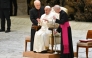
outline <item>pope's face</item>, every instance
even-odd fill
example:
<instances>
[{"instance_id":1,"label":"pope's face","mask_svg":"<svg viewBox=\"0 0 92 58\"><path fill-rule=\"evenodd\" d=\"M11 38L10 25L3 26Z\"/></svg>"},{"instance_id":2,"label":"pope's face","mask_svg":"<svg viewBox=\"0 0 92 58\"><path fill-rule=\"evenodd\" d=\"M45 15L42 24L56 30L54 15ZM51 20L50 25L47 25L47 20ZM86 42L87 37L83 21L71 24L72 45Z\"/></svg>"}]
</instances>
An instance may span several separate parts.
<instances>
[{"instance_id":1,"label":"pope's face","mask_svg":"<svg viewBox=\"0 0 92 58\"><path fill-rule=\"evenodd\" d=\"M48 14L50 13L50 9L49 8L45 8L45 14L49 15Z\"/></svg>"}]
</instances>

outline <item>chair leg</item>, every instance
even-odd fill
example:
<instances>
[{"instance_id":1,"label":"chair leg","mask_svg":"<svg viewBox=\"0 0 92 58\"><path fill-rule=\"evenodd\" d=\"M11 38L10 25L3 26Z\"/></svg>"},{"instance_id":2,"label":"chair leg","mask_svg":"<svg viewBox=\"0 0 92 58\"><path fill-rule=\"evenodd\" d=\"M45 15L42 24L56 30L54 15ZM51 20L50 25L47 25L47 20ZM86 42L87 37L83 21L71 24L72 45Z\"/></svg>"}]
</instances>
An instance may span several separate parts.
<instances>
[{"instance_id":1,"label":"chair leg","mask_svg":"<svg viewBox=\"0 0 92 58\"><path fill-rule=\"evenodd\" d=\"M79 47L77 45L77 54L76 52L77 56L76 54L77 58L78 58L78 53Z\"/></svg>"},{"instance_id":2,"label":"chair leg","mask_svg":"<svg viewBox=\"0 0 92 58\"><path fill-rule=\"evenodd\" d=\"M25 51L27 51L27 41L25 39Z\"/></svg>"},{"instance_id":3,"label":"chair leg","mask_svg":"<svg viewBox=\"0 0 92 58\"><path fill-rule=\"evenodd\" d=\"M86 58L88 58L88 46L86 49Z\"/></svg>"}]
</instances>

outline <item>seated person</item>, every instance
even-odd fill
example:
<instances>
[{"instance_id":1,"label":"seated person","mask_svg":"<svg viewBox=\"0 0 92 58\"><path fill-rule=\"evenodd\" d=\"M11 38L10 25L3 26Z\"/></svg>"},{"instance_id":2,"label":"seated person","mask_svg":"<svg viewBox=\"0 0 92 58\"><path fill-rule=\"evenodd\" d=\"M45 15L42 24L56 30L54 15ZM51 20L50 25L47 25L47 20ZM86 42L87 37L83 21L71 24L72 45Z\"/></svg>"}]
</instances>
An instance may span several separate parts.
<instances>
[{"instance_id":1,"label":"seated person","mask_svg":"<svg viewBox=\"0 0 92 58\"><path fill-rule=\"evenodd\" d=\"M38 52L47 51L49 48L49 43L51 32L52 31L48 29L49 27L48 28L48 23L56 22L53 20L54 13L52 12L51 11L51 7L50 6L46 6L44 10L45 10L45 14L42 15L40 20L38 20L39 24L40 26L41 24L41 29L40 29L37 31L36 31L34 39L34 46L33 51Z\"/></svg>"}]
</instances>

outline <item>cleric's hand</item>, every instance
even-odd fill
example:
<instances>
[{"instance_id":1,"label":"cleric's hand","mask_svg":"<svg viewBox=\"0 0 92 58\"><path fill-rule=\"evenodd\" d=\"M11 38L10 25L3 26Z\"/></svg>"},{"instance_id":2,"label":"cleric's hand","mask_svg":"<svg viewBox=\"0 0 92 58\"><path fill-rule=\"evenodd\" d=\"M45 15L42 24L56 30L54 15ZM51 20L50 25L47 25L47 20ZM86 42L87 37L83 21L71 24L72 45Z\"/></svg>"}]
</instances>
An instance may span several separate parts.
<instances>
[{"instance_id":1,"label":"cleric's hand","mask_svg":"<svg viewBox=\"0 0 92 58\"><path fill-rule=\"evenodd\" d=\"M54 30L54 34L57 34L59 32L55 31Z\"/></svg>"},{"instance_id":2,"label":"cleric's hand","mask_svg":"<svg viewBox=\"0 0 92 58\"><path fill-rule=\"evenodd\" d=\"M56 20L56 18L57 17L53 16L53 19Z\"/></svg>"},{"instance_id":3,"label":"cleric's hand","mask_svg":"<svg viewBox=\"0 0 92 58\"><path fill-rule=\"evenodd\" d=\"M37 18L37 21L40 22L40 20L41 19Z\"/></svg>"}]
</instances>

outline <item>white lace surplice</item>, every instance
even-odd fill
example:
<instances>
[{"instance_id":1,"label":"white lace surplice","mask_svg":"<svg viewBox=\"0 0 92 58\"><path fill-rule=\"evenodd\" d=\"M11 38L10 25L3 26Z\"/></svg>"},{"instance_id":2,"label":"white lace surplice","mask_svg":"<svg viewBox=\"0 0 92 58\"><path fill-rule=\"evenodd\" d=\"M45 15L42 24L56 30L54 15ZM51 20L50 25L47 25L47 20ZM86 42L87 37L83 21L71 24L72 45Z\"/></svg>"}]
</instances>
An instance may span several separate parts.
<instances>
[{"instance_id":1,"label":"white lace surplice","mask_svg":"<svg viewBox=\"0 0 92 58\"><path fill-rule=\"evenodd\" d=\"M47 50L49 47L49 43L51 32L51 31L47 29L49 28L47 24L53 22L54 22L53 19L54 14L52 13L48 14L50 15L43 14L41 17L41 26L42 26L40 30L35 33L34 41L34 45L33 50L37 52L42 52L40 51ZM49 22L43 20L44 18L48 20Z\"/></svg>"}]
</instances>

